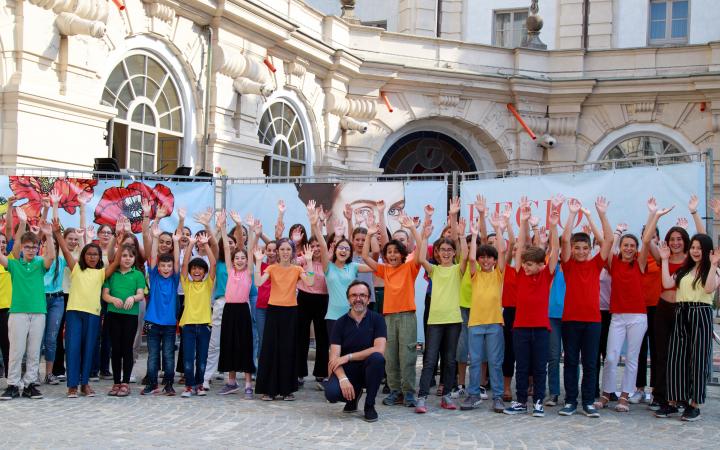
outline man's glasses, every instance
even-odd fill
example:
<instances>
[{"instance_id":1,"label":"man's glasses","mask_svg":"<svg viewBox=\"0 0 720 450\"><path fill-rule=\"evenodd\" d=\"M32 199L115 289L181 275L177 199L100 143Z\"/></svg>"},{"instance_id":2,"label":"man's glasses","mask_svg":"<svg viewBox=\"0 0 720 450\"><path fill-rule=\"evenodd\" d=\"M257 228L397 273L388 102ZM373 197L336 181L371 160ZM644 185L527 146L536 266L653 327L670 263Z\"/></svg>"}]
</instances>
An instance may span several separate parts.
<instances>
[{"instance_id":1,"label":"man's glasses","mask_svg":"<svg viewBox=\"0 0 720 450\"><path fill-rule=\"evenodd\" d=\"M358 299L364 300L369 298L369 295L365 294L350 294L349 297L349 299L353 300Z\"/></svg>"}]
</instances>

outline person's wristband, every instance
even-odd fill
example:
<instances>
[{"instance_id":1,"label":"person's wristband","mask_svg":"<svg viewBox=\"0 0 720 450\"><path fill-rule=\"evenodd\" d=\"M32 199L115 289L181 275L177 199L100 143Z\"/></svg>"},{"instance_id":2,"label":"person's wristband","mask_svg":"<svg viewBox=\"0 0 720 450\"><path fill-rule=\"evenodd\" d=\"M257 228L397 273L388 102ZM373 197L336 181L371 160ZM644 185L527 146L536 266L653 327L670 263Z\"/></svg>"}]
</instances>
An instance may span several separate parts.
<instances>
[{"instance_id":1,"label":"person's wristband","mask_svg":"<svg viewBox=\"0 0 720 450\"><path fill-rule=\"evenodd\" d=\"M306 274L312 276L315 274L313 271L307 271Z\"/></svg>"},{"instance_id":2,"label":"person's wristband","mask_svg":"<svg viewBox=\"0 0 720 450\"><path fill-rule=\"evenodd\" d=\"M349 381L348 377L344 377L339 379L339 383L342 383L344 381Z\"/></svg>"},{"instance_id":3,"label":"person's wristband","mask_svg":"<svg viewBox=\"0 0 720 450\"><path fill-rule=\"evenodd\" d=\"M353 356L353 355L354 354L351 353L347 354L349 363L351 360L352 362Z\"/></svg>"}]
</instances>

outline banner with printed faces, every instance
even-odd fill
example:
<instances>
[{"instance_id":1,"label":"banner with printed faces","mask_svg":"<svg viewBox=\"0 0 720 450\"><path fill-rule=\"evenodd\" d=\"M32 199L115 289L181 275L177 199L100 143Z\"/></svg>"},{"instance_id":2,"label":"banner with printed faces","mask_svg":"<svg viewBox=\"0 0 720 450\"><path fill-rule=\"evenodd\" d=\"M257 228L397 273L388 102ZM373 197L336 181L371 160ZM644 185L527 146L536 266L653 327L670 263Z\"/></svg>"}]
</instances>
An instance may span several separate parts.
<instances>
[{"instance_id":1,"label":"banner with printed faces","mask_svg":"<svg viewBox=\"0 0 720 450\"><path fill-rule=\"evenodd\" d=\"M620 223L628 224L628 232L639 236L648 216L647 200L651 197L655 197L658 208L675 207L670 213L662 217L658 225L661 236L680 219L686 219L689 224L688 230L691 235L696 231L688 206L691 195L697 195L699 201L697 209L701 217L705 217L705 163L685 163L672 165L629 168L610 171L554 174L540 176L466 181L461 184L462 215L467 218L474 218L478 212L472 207L477 195L485 196L490 213L503 210L508 206L513 208L513 223L517 231L519 222L518 207L521 197L527 196L531 204L532 214L540 219L540 226L546 225L551 206L551 198L557 194L580 200L584 208L588 209L599 227L594 203L598 196L604 196L609 201L608 218L613 229ZM568 213L567 201L561 208L559 234L562 232ZM583 224L587 223L581 210L575 221L573 231L580 231Z\"/></svg>"}]
</instances>

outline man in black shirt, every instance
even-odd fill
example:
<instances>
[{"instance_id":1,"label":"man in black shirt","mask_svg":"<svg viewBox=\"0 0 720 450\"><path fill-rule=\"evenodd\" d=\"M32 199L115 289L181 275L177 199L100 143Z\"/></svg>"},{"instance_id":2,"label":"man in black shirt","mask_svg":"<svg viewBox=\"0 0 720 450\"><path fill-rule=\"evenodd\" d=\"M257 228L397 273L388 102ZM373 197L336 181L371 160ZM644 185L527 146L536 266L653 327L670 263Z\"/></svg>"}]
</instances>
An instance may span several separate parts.
<instances>
[{"instance_id":1,"label":"man in black shirt","mask_svg":"<svg viewBox=\"0 0 720 450\"><path fill-rule=\"evenodd\" d=\"M387 330L383 316L367 309L370 298L370 289L367 283L355 279L348 287L347 294L350 310L347 314L338 319L334 325L330 339L330 360L328 368L331 375L325 387L325 394L328 401L334 403L341 400L346 402L343 412L350 413L357 411L358 401L365 387L366 393L364 412L364 419L369 422L377 421L378 416L374 406L377 393L384 375L385 365L384 355L387 337Z\"/></svg>"}]
</instances>

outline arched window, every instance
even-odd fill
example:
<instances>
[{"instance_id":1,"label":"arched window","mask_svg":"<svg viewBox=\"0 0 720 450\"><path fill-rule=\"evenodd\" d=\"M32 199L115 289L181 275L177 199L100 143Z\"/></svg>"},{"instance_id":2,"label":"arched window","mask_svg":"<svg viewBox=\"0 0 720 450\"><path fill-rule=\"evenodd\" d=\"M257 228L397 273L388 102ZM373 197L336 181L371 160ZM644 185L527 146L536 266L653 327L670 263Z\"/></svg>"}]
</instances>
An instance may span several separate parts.
<instances>
[{"instance_id":1,"label":"arched window","mask_svg":"<svg viewBox=\"0 0 720 450\"><path fill-rule=\"evenodd\" d=\"M260 143L269 145L273 151L266 157L263 163L263 170L266 176L302 176L307 174L307 154L305 134L300 118L295 110L290 104L281 100L272 104L265 112L261 118L258 133Z\"/></svg>"},{"instance_id":2,"label":"arched window","mask_svg":"<svg viewBox=\"0 0 720 450\"><path fill-rule=\"evenodd\" d=\"M385 154L379 166L384 169L384 174L448 173L454 171L470 172L477 170L470 155L464 147L454 139L442 133L431 131L420 131L406 135L393 144Z\"/></svg>"},{"instance_id":3,"label":"arched window","mask_svg":"<svg viewBox=\"0 0 720 450\"><path fill-rule=\"evenodd\" d=\"M102 103L117 108L118 114L114 120L112 139L112 155L118 162L121 167L147 172L156 172L172 174L178 166L181 158L184 113L176 82L165 65L146 52L136 52L126 58L114 68L109 77L103 92Z\"/></svg>"},{"instance_id":4,"label":"arched window","mask_svg":"<svg viewBox=\"0 0 720 450\"><path fill-rule=\"evenodd\" d=\"M627 138L614 145L606 151L601 160L617 160L656 156L677 155L672 157L665 157L657 160L657 164L670 164L680 162L688 162L689 158L684 155L686 153L675 144L663 138L649 135L641 135ZM655 165L656 161L649 158L644 160L626 161L620 161L616 162L615 167L622 168L646 165ZM609 166L607 163L601 166Z\"/></svg>"}]
</instances>

